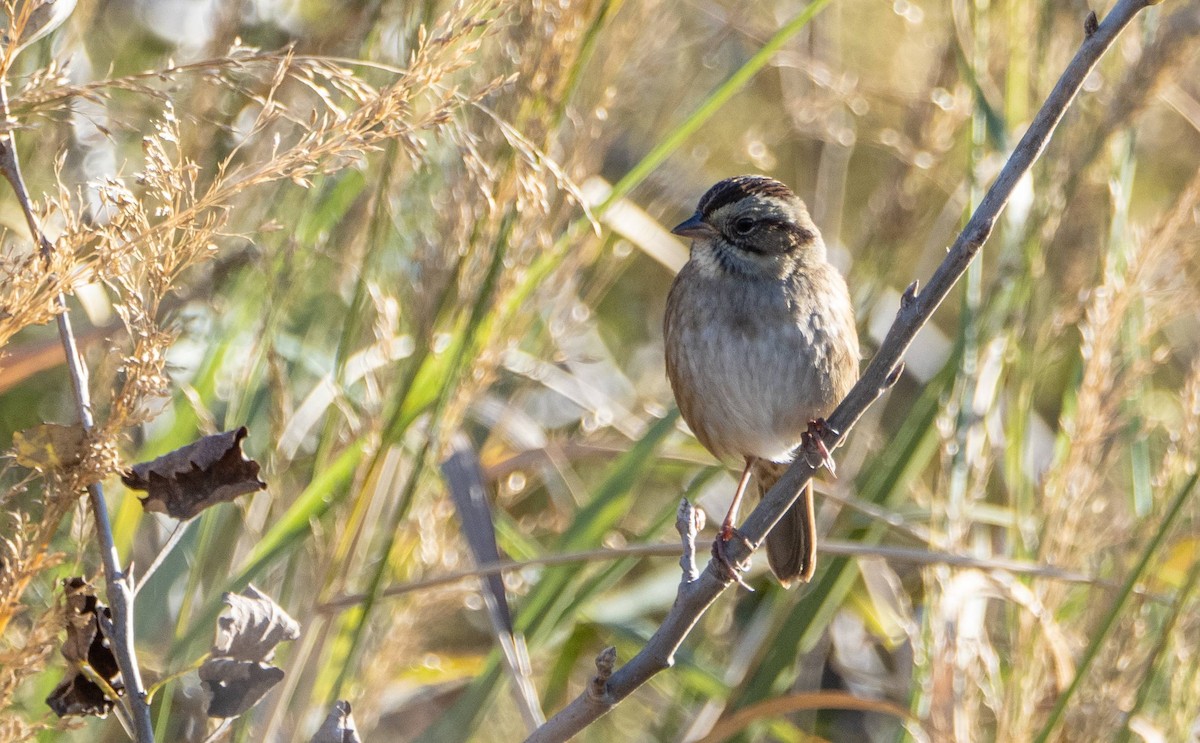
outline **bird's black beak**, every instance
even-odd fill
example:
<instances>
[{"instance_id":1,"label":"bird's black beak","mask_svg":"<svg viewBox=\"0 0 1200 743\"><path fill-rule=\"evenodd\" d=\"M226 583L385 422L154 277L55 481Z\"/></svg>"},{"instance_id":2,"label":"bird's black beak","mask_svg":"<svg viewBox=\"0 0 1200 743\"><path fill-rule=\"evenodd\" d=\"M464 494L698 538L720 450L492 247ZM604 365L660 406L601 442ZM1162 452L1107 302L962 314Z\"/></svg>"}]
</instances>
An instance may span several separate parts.
<instances>
[{"instance_id":1,"label":"bird's black beak","mask_svg":"<svg viewBox=\"0 0 1200 743\"><path fill-rule=\"evenodd\" d=\"M714 230L710 225L702 220L701 214L698 212L691 217L678 225L671 230L672 234L687 238L700 238L713 234Z\"/></svg>"}]
</instances>

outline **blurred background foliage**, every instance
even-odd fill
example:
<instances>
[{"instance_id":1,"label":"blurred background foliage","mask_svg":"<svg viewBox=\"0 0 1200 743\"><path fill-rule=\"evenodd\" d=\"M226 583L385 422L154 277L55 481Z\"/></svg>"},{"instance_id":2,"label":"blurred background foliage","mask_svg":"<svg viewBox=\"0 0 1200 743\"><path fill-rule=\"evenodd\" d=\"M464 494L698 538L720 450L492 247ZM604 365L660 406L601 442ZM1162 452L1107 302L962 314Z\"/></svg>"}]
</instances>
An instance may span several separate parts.
<instances>
[{"instance_id":1,"label":"blurred background foliage","mask_svg":"<svg viewBox=\"0 0 1200 743\"><path fill-rule=\"evenodd\" d=\"M447 2L84 0L66 26L24 53L9 81L26 177L81 266L104 248L69 239L112 217L103 183L122 183L138 201L147 143L175 126L178 162L202 184L231 184L210 241L152 286L81 268L71 302L101 419L133 400L113 441L126 467L213 432L248 426L247 451L262 463L269 490L202 514L137 598L139 656L150 681L185 668L209 646L222 592L254 582L302 624L302 638L279 652L286 680L231 730L231 740L307 740L335 698L349 699L365 740L514 740L526 732L475 578L420 584L473 566L439 467L456 432L480 452L502 555L531 564L504 575L516 627L529 645L532 682L548 715L583 689L603 646L634 655L675 597L677 557L640 554L632 546L673 542L676 504L684 494L718 518L735 484L678 423L663 369L660 325L667 287L687 248L665 233L716 179L744 172L770 173L805 198L853 292L867 355L883 335L905 286L929 275L1083 37L1084 2L836 0L807 8L791 2L565 0L456 7ZM676 664L582 735L583 740L1035 740L1196 739L1200 704L1197 509L1189 499L1200 443L1200 59L1200 3L1172 0L1143 14L1098 67L957 293L915 343L903 381L867 415L838 454L840 479L819 486L820 522L830 544L813 584L785 593L754 566L754 593L730 590L696 628ZM122 740L111 719L36 731L63 666L53 647L57 579L99 572L85 512L63 507L40 553L0 644L11 671L0 730L43 740ZM22 328L0 355L0 447L36 422L75 420L53 324ZM326 115L351 117L374 100L353 85L382 89L404 74L413 90L384 115L412 125L360 150L346 136L307 173L239 182L230 172L277 161ZM149 513L107 472L117 540L125 561L147 566L176 524ZM17 543L50 511L52 484L5 460L2 534ZM123 399L141 326L121 321L148 298L170 384ZM199 683L186 674L154 700L160 740L203 739ZM6 257L29 250L21 215L7 190L0 205ZM754 75L754 55L772 40L780 47ZM536 560L609 549L547 568ZM733 95L698 119L713 95ZM433 37L437 54L413 57Z\"/></svg>"}]
</instances>

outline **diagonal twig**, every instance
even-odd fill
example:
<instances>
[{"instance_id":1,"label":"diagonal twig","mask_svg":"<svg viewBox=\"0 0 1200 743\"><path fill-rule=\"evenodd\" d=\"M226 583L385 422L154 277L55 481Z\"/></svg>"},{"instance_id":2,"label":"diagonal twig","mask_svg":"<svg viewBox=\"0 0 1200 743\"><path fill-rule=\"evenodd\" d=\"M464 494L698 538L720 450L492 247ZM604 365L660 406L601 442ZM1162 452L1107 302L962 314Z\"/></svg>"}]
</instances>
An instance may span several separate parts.
<instances>
[{"instance_id":1,"label":"diagonal twig","mask_svg":"<svg viewBox=\"0 0 1200 743\"><path fill-rule=\"evenodd\" d=\"M920 566L944 565L978 570L989 573L1000 571L1020 576L1096 586L1111 592L1120 588L1120 584L1097 576L1034 562L993 557L983 558L926 549L861 543L827 539L817 545L821 554L851 557L874 557L897 563ZM487 562L472 568L395 584L379 591L379 598L392 598L452 585L484 576L521 571L533 567L547 567L597 561L621 560L637 557L669 557L681 555L680 545L673 543L651 543L547 555L518 561L504 560ZM704 512L684 501L675 527L680 530L683 547L680 563L683 570L690 570L688 582L700 574L695 568L695 539L701 528L695 519L702 521ZM335 614L360 605L368 599L364 593L340 595L315 607L319 614ZM1169 597L1139 589L1139 594L1152 601L1167 602Z\"/></svg>"},{"instance_id":2,"label":"diagonal twig","mask_svg":"<svg viewBox=\"0 0 1200 743\"><path fill-rule=\"evenodd\" d=\"M985 196L922 292L918 292L916 282L904 293L897 316L878 351L856 385L829 418L823 441L829 449L836 447L869 406L895 383L903 367L903 356L917 333L929 320L982 247L1017 184L1038 157L1091 70L1120 33L1140 11L1156 2L1152 0L1119 0L1100 24L1089 14L1083 42ZM690 581L685 573L674 604L656 633L636 656L605 679L603 694L590 687L526 739L531 743L544 743L567 740L607 712L655 674L673 665L675 652L710 605L732 582L712 561L698 578ZM800 456L739 528L748 545L737 539L730 544L729 558L736 563L746 559L795 500L816 469Z\"/></svg>"}]
</instances>

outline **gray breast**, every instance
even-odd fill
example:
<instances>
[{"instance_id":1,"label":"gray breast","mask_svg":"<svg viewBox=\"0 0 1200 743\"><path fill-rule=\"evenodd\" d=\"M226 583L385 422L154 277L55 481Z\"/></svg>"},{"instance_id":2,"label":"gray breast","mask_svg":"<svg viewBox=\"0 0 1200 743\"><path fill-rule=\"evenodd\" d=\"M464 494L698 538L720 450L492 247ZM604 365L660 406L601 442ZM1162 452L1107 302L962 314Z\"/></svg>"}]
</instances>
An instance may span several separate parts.
<instances>
[{"instance_id":1,"label":"gray breast","mask_svg":"<svg viewBox=\"0 0 1200 743\"><path fill-rule=\"evenodd\" d=\"M778 461L787 459L812 418L826 415L837 401L830 379L830 365L837 353L828 340L829 325L840 320L812 301L797 300L796 287L777 281L744 281L734 288L722 285L725 302L712 295L712 282L693 276L678 288L682 293L673 304L667 326L668 369L682 413L701 442L720 458L735 459L750 455Z\"/></svg>"}]
</instances>

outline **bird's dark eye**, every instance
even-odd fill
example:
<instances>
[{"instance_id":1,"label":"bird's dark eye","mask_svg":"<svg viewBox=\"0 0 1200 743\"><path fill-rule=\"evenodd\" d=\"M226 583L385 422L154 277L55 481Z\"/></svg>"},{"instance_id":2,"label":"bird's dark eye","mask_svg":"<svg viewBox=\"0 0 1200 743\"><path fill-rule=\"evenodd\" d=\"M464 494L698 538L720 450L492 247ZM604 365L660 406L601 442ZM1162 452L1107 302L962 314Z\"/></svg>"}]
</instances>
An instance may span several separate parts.
<instances>
[{"instance_id":1,"label":"bird's dark eye","mask_svg":"<svg viewBox=\"0 0 1200 743\"><path fill-rule=\"evenodd\" d=\"M733 226L735 231L740 235L747 235L754 231L756 224L752 218L748 217L743 217L736 220Z\"/></svg>"}]
</instances>

